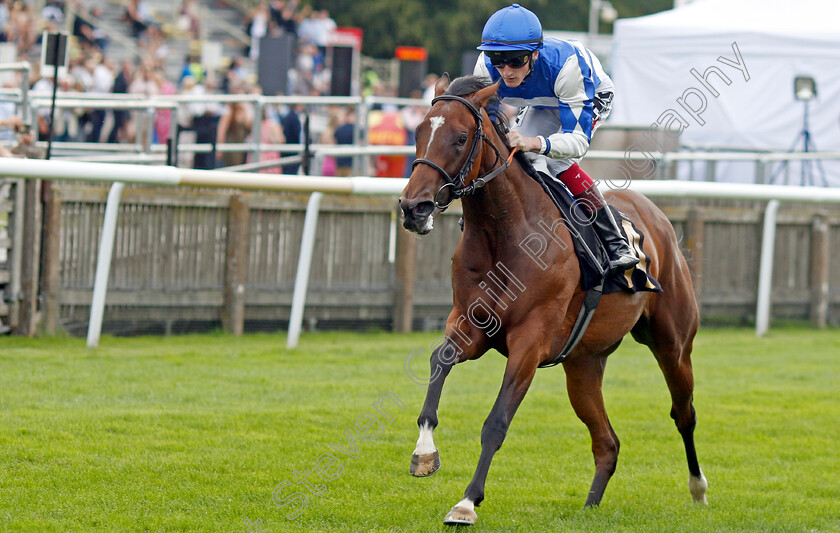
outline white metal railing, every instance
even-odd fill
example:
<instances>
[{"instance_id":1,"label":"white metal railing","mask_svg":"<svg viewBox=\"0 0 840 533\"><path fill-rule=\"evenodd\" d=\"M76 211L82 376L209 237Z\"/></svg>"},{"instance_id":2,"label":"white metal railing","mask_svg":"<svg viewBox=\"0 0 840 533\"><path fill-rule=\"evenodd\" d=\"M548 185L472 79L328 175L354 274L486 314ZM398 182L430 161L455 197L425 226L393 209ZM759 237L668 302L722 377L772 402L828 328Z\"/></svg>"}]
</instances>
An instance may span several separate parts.
<instances>
[{"instance_id":1,"label":"white metal railing","mask_svg":"<svg viewBox=\"0 0 840 533\"><path fill-rule=\"evenodd\" d=\"M159 109L176 109L181 105L198 102L211 103L246 103L254 106L253 117L263 117L263 107L273 105L295 105L300 104L309 106L352 105L363 106L364 100L358 97L266 96L251 94L207 94L198 98L188 95L157 95L150 98L140 95L120 95L114 98L108 93L80 93L58 91L55 104L57 109L72 108L129 109L142 112L145 136L138 138L133 149L128 150L133 153L140 151L148 154L154 151L163 152L167 150L164 145L152 146L152 128L154 113ZM235 151L248 151L255 160L261 152L269 150L274 151L278 145L263 145L260 140L261 120L253 120L250 138L248 143L220 143L215 145L218 152ZM24 109L31 110L30 116L36 116L38 109L51 106L51 93L33 92L28 99L15 90L5 92L9 100L15 101L19 100ZM57 151L66 150L82 150L101 151L101 143L74 143L70 146L60 142L53 142L53 146ZM200 146L190 145L176 147L178 152L200 151L205 152L210 151L213 145L205 144ZM178 126L177 120L174 116L170 123L170 138L175 138ZM377 97L367 98L371 106L379 103ZM365 128L366 124L361 124L355 131ZM82 144L89 144L90 148L82 148ZM298 151L303 150L302 145L298 144ZM284 150L289 149L283 144Z\"/></svg>"},{"instance_id":2,"label":"white metal railing","mask_svg":"<svg viewBox=\"0 0 840 533\"><path fill-rule=\"evenodd\" d=\"M354 146L367 146L368 112L378 106L407 106L428 107L426 100L372 96L364 98L351 96L324 97L316 96L266 96L255 94L206 94L198 98L190 95L156 95L149 98L139 95L122 95L68 92L58 91L56 108L79 107L110 109L134 109L144 113L145 124L151 124L155 110L197 102L224 104L238 102L254 106L254 117L261 117L265 106L301 104L310 108L322 108L326 106L357 106ZM702 162L706 164L704 181L714 181L716 164L723 162L749 162L755 164L755 183L766 183L769 165L791 162L820 162L826 160L840 161L840 151L802 152L733 149L717 148L709 152L697 152L701 147L685 145L691 151L671 152L647 151L589 150L586 157L591 161L595 160L638 163L648 161L651 165L650 177L665 178L676 164ZM267 145L260 142L260 120L254 120L250 140L245 143L217 143L216 152L247 151L255 161L263 151L301 152L304 146L300 144ZM32 116L37 108L49 105L51 94L30 92L27 99L25 84L20 89L0 89L0 99L7 99L24 104L24 110ZM164 153L167 146L151 144L151 128L145 128L148 138L139 138L129 153ZM68 144L53 142L53 148L59 153L75 150L103 151L101 143L78 143ZM354 174L368 176L371 172L369 160L352 153L354 157ZM212 148L211 144L184 143L176 148L178 152L209 152ZM22 70L28 75L28 63L0 65L0 70ZM395 147L394 155L413 155L413 147ZM690 179L694 180L694 165L690 165ZM171 125L172 134L178 127L174 119Z\"/></svg>"},{"instance_id":3,"label":"white metal railing","mask_svg":"<svg viewBox=\"0 0 840 533\"><path fill-rule=\"evenodd\" d=\"M771 165L798 162L840 161L840 151L806 152L735 151L695 152L660 152L605 150L590 150L586 156L589 161L615 161L620 172L622 163L632 162L636 166L644 162L650 162L650 176L662 179L675 164L701 162L707 163L705 181L714 181L715 164L723 162L748 162L756 164L754 183L767 183L767 170ZM357 105L359 109L355 131L356 138L355 147L368 146L366 118L369 110L378 105L425 105L424 101L415 99L370 97L364 99L356 97L314 97L238 95L205 95L200 101L220 103L242 102L255 106L254 116L262 116L263 106L302 104L308 106ZM108 95L58 92L56 108L71 108L80 107L106 109L130 109L142 112L144 124L151 124L157 109L171 109L196 100L186 95L159 96L148 99L133 95L121 95L111 99ZM146 136L138 138L134 145L118 145L106 148L102 143L71 143L53 142L53 149L59 154L77 151L126 151L130 153L166 153L166 145L152 144L151 128L145 127ZM248 151L255 161L263 151L301 152L305 147L300 143L266 144L260 142L260 121L254 120L250 141L242 143L216 143L216 152ZM360 157L358 152L348 153L353 147L345 146L324 155L354 155L354 174L368 176L371 172L368 160ZM193 153L210 151L213 145L208 143L185 143L177 145L177 152ZM30 93L30 116L34 116L38 108L49 106L49 99L42 93ZM385 155L414 155L414 146L394 146L387 152L379 152ZM177 128L177 122L173 118L170 128L173 139ZM312 145L311 149L329 149L324 145Z\"/></svg>"}]
</instances>

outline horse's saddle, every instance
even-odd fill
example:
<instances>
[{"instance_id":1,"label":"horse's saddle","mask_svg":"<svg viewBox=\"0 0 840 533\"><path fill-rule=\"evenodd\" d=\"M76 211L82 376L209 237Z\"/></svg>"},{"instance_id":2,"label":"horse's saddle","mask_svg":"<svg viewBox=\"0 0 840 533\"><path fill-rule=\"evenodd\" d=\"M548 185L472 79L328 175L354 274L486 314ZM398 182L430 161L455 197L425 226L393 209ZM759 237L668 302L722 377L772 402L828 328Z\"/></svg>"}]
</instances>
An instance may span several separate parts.
<instances>
[{"instance_id":1,"label":"horse's saddle","mask_svg":"<svg viewBox=\"0 0 840 533\"><path fill-rule=\"evenodd\" d=\"M623 272L616 272L603 279L604 272L608 270L608 257L605 247L589 222L589 217L574 200L569 191L558 181L539 174L540 184L561 212L574 241L575 252L580 262L582 289L588 290L603 283L602 295L623 290L631 292L641 291L662 292L659 282L649 273L650 261L644 250L645 236L624 213L612 206L613 215L620 224L622 233L640 260L634 269Z\"/></svg>"}]
</instances>

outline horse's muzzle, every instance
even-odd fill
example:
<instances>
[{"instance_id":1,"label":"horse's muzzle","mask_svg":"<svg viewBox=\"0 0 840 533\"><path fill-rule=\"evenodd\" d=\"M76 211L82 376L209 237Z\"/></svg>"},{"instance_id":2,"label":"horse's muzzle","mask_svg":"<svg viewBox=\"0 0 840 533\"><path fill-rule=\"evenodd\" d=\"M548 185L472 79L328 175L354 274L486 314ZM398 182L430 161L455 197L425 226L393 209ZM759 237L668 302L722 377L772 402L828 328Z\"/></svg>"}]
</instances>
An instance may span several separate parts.
<instances>
[{"instance_id":1,"label":"horse's muzzle","mask_svg":"<svg viewBox=\"0 0 840 533\"><path fill-rule=\"evenodd\" d=\"M428 200L421 201L415 200L408 200L404 198L400 198L399 205L402 214L404 229L421 234L426 234L431 231L433 223L433 216L435 209L434 201Z\"/></svg>"}]
</instances>

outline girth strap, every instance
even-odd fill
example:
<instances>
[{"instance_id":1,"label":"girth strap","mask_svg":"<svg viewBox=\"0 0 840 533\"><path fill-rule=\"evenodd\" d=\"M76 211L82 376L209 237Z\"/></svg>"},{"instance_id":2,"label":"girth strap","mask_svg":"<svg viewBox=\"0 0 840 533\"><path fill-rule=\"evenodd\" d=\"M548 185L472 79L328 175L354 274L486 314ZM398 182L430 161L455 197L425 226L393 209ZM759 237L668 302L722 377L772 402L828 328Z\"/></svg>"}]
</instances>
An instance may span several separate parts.
<instances>
[{"instance_id":1,"label":"girth strap","mask_svg":"<svg viewBox=\"0 0 840 533\"><path fill-rule=\"evenodd\" d=\"M603 283L587 291L584 301L575 323L573 326L566 344L557 356L549 362L539 365L539 368L546 368L555 366L563 362L583 337L590 322L599 304L602 295Z\"/></svg>"}]
</instances>

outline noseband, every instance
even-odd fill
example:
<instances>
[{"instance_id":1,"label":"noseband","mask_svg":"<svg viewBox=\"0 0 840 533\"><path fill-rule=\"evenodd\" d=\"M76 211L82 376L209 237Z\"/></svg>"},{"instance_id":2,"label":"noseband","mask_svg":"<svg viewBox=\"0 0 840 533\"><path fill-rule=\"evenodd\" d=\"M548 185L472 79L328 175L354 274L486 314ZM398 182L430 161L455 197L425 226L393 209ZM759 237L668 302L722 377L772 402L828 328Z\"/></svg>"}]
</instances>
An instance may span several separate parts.
<instances>
[{"instance_id":1,"label":"noseband","mask_svg":"<svg viewBox=\"0 0 840 533\"><path fill-rule=\"evenodd\" d=\"M445 209L456 199L472 194L506 169L510 163L510 159L505 160L498 150L483 132L481 111L466 99L459 96L443 94L432 99L432 105L442 100L453 100L464 104L472 113L476 121L476 127L467 159L453 179L440 165L428 159L422 158L415 159L412 165L412 169L421 163L430 166L443 176L446 183L439 189L434 198L435 206L440 209ZM485 142L492 148L496 155L496 161L502 160L502 164L488 173L475 179L467 186L464 181L471 171L476 158L481 141ZM452 189L447 203L438 202L441 192L448 188Z\"/></svg>"}]
</instances>

